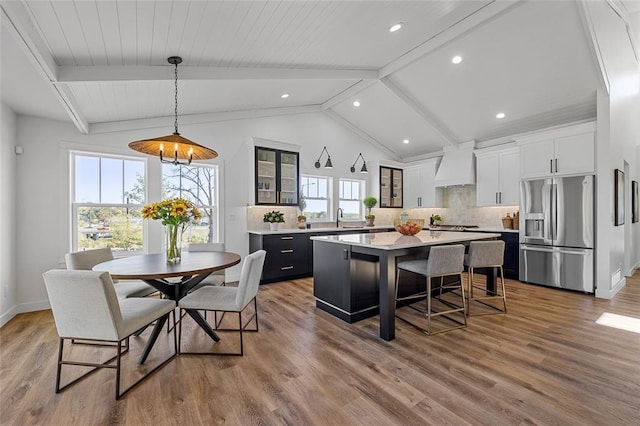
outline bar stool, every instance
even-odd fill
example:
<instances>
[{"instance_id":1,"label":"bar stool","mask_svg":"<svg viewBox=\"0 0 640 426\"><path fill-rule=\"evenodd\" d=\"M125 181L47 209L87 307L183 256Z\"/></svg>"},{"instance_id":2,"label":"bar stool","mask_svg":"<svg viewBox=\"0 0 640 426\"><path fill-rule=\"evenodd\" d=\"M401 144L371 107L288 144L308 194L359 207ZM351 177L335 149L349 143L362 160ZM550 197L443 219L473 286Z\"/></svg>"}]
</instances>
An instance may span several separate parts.
<instances>
[{"instance_id":1,"label":"bar stool","mask_svg":"<svg viewBox=\"0 0 640 426\"><path fill-rule=\"evenodd\" d=\"M503 269L505 245L504 241L495 240L497 241L472 241L470 244L469 253L465 257L465 266L468 267L469 277L468 297L469 301L467 311L467 316L471 315L471 307L472 301L476 301L495 310L490 312L476 313L473 315L483 315L503 313L507 312L506 296ZM474 284L474 268L499 268L502 290L502 294L497 293L490 296L486 291L486 287ZM503 309L485 302L485 300L494 300L501 299L503 304ZM486 296L474 296L474 288L483 290Z\"/></svg>"},{"instance_id":2,"label":"bar stool","mask_svg":"<svg viewBox=\"0 0 640 426\"><path fill-rule=\"evenodd\" d=\"M398 318L414 326L427 334L431 335L466 327L466 305L462 273L464 269L464 256L465 246L459 245L452 245L435 246L430 249L428 258L401 262L397 264L395 288L395 296L396 306L398 301L412 300L426 297L426 312L410 305L410 307L423 313L427 318L427 328L425 329L396 314ZM426 280L426 291L403 297L398 298L399 278L401 270L424 276ZM440 277L440 295L434 298L453 309L434 312L432 308L432 281L433 277ZM432 317L442 316L460 325L436 331L432 331L431 325ZM442 289L460 289L460 299L462 307L442 298ZM443 285L443 276L458 275L460 279L459 283ZM462 322L447 315L458 312L462 312Z\"/></svg>"}]
</instances>

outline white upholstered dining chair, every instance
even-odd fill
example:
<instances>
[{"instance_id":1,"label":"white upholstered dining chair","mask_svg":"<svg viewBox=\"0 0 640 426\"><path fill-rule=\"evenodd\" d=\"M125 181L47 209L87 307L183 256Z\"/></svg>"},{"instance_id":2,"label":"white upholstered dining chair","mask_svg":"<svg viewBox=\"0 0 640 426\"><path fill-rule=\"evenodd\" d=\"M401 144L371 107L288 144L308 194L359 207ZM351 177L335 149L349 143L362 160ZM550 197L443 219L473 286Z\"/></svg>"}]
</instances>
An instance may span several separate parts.
<instances>
[{"instance_id":1,"label":"white upholstered dining chair","mask_svg":"<svg viewBox=\"0 0 640 426\"><path fill-rule=\"evenodd\" d=\"M99 248L90 250L68 253L65 256L66 266L68 270L90 270L97 264L114 259L113 254L110 248ZM156 292L156 289L140 280L122 280L118 281L114 281L114 287L118 298L144 297Z\"/></svg>"},{"instance_id":2,"label":"white upholstered dining chair","mask_svg":"<svg viewBox=\"0 0 640 426\"><path fill-rule=\"evenodd\" d=\"M129 351L129 337L138 331L157 320L158 322L149 339L153 342L170 314L175 308L175 301L150 298L138 298L118 299L109 272L74 270L50 270L43 274L45 284L59 337L59 345L55 392L57 393L76 383L99 369L106 368L116 370L115 398L120 398L172 359L177 353L177 344L175 330L173 334L174 351L172 355L121 392L121 357ZM64 359L64 341L78 339L103 344L111 344L116 350L116 355L103 363L88 362ZM62 365L88 367L93 367L90 371L60 387Z\"/></svg>"},{"instance_id":3,"label":"white upholstered dining chair","mask_svg":"<svg viewBox=\"0 0 640 426\"><path fill-rule=\"evenodd\" d=\"M188 246L188 252L225 252L225 247L224 243L190 243ZM194 291L201 287L209 285L218 286L225 286L225 270L220 270L212 273L191 290Z\"/></svg>"},{"instance_id":4,"label":"white upholstered dining chair","mask_svg":"<svg viewBox=\"0 0 640 426\"><path fill-rule=\"evenodd\" d=\"M258 319L257 294L266 254L265 250L260 250L246 256L243 262L240 280L237 287L225 286L205 286L190 293L179 301L178 305L181 310L188 309L211 311L233 312L238 314L238 328L227 329L219 327L217 322L214 327L214 331L238 331L240 340L240 351L231 353L210 352L203 354L217 355L243 355L243 331L258 332ZM252 301L254 306L254 313L244 324L242 320L242 313ZM183 324L181 320L178 341L178 353L202 354L202 352L181 352L182 328ZM255 321L255 329L246 329L252 321Z\"/></svg>"}]
</instances>

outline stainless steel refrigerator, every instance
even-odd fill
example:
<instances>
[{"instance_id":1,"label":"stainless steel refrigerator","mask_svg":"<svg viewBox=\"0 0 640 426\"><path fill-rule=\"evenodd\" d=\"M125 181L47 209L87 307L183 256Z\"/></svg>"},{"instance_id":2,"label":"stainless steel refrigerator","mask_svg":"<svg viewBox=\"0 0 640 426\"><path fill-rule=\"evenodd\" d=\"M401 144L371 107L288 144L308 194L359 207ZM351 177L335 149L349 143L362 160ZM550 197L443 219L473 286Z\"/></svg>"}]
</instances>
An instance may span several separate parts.
<instances>
[{"instance_id":1,"label":"stainless steel refrigerator","mask_svg":"<svg viewBox=\"0 0 640 426\"><path fill-rule=\"evenodd\" d=\"M525 180L520 182L520 250L519 277L521 281L590 293L594 293L594 177L589 175L535 180Z\"/></svg>"}]
</instances>

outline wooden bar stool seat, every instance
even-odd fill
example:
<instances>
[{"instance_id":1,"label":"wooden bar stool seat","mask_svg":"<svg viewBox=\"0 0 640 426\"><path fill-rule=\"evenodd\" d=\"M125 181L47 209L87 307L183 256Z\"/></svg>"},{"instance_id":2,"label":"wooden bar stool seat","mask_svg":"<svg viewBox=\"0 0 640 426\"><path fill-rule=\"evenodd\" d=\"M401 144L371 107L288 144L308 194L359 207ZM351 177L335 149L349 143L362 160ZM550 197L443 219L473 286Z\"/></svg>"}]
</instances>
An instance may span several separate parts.
<instances>
[{"instance_id":1,"label":"wooden bar stool seat","mask_svg":"<svg viewBox=\"0 0 640 426\"><path fill-rule=\"evenodd\" d=\"M507 313L507 308L505 286L503 269L505 245L504 241L472 241L470 244L469 253L465 257L465 266L468 267L469 276L468 293L469 302L467 305L467 316L474 315L487 315L492 314ZM498 268L500 273L501 289L501 293L490 294L484 286L474 283L474 270L477 268ZM472 302L478 302L492 309L487 312L481 312L471 313L471 308ZM502 300L502 308L486 302L490 300ZM484 295L475 295L474 289L481 290Z\"/></svg>"},{"instance_id":2,"label":"wooden bar stool seat","mask_svg":"<svg viewBox=\"0 0 640 426\"><path fill-rule=\"evenodd\" d=\"M466 304L462 273L464 269L464 256L465 246L459 245L450 245L436 246L431 248L427 259L422 259L399 262L397 266L395 289L395 296L396 306L399 301L416 300L426 298L426 310L424 311L410 304L410 307L424 314L427 320L426 329L419 326L398 314L396 309L396 317L414 326L428 335L436 334L466 327ZM426 291L399 298L398 294L400 271L405 271L424 276L426 283ZM432 304L432 278L440 277L439 294L434 298L451 309L434 311ZM432 318L442 316L458 324L456 326L434 331L432 329ZM460 289L460 305L448 300L443 299L442 289L453 290ZM444 284L443 277L454 275L459 276L459 282ZM449 315L460 312L463 318L459 320ZM450 290L449 294L456 294Z\"/></svg>"}]
</instances>

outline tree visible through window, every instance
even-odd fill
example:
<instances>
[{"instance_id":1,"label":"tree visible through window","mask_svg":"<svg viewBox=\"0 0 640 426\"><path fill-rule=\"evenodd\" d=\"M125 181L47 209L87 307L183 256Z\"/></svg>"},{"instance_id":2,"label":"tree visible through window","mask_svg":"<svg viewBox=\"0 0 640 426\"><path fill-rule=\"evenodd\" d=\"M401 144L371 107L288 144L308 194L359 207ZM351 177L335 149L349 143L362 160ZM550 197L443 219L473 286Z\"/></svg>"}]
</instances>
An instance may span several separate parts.
<instances>
[{"instance_id":1,"label":"tree visible through window","mask_svg":"<svg viewBox=\"0 0 640 426\"><path fill-rule=\"evenodd\" d=\"M162 169L163 175L163 199L179 197L189 200L203 213L203 218L198 222L190 225L185 236L186 242L197 243L217 242L219 238L218 175L218 166L191 166L164 164Z\"/></svg>"},{"instance_id":2,"label":"tree visible through window","mask_svg":"<svg viewBox=\"0 0 640 426\"><path fill-rule=\"evenodd\" d=\"M141 205L144 201L144 182L145 166L143 161L113 156L72 153L73 174L72 179L72 247L74 251L103 247L109 247L116 252L140 252L143 247L143 231L141 213ZM141 198L131 196L142 187Z\"/></svg>"}]
</instances>

